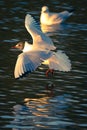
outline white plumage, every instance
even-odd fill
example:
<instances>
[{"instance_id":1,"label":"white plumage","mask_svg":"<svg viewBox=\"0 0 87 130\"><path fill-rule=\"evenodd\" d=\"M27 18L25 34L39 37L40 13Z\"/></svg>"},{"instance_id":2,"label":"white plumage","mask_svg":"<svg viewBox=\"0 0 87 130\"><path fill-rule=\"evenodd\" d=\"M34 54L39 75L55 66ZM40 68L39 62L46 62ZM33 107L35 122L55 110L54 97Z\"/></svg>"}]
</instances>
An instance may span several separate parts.
<instances>
[{"instance_id":1,"label":"white plumage","mask_svg":"<svg viewBox=\"0 0 87 130\"><path fill-rule=\"evenodd\" d=\"M58 13L50 12L48 7L47 6L43 6L41 12L40 20L41 24L50 25L59 24L63 22L70 17L73 13L72 11L68 12L70 11L65 11Z\"/></svg>"},{"instance_id":2,"label":"white plumage","mask_svg":"<svg viewBox=\"0 0 87 130\"><path fill-rule=\"evenodd\" d=\"M51 58L52 53L50 52L42 51L38 51L34 50L34 51L25 52L20 54L18 57L16 64L14 73L15 77L16 78L17 78L21 77L27 73L31 73L33 70L34 72L36 68L41 65L41 64L44 60L49 58L50 56Z\"/></svg>"},{"instance_id":3,"label":"white plumage","mask_svg":"<svg viewBox=\"0 0 87 130\"><path fill-rule=\"evenodd\" d=\"M25 26L30 34L31 34L33 40L33 44L29 44L28 42L25 42L24 47L23 49L20 49L24 52L22 53L18 56L18 57L15 67L14 74L15 78L19 78L24 76L27 73L31 73L31 72L36 70L36 68L42 64L43 62L43 64L47 64L49 67L51 69L63 71L70 71L71 67L71 64L69 58L68 60L68 56L62 52L60 51L54 52L50 50L55 50L56 48L53 43L52 40L41 31L38 25L32 17L31 15L27 14L25 18ZM22 44L19 43L14 47L18 48L22 48L21 47Z\"/></svg>"},{"instance_id":4,"label":"white plumage","mask_svg":"<svg viewBox=\"0 0 87 130\"><path fill-rule=\"evenodd\" d=\"M25 18L25 26L27 30L31 35L33 40L33 44L34 48L44 49L51 50L55 50L56 48L53 43L51 39L47 36L40 30L40 26L37 24L33 18L33 17L30 16L32 15L27 14Z\"/></svg>"},{"instance_id":5,"label":"white plumage","mask_svg":"<svg viewBox=\"0 0 87 130\"><path fill-rule=\"evenodd\" d=\"M70 71L71 67L71 64L69 59L67 55L61 51L60 50L55 53L54 51L53 55L48 59L44 61L46 62L43 62L43 64L47 64L51 70L52 69L62 71L66 71L66 72Z\"/></svg>"}]
</instances>

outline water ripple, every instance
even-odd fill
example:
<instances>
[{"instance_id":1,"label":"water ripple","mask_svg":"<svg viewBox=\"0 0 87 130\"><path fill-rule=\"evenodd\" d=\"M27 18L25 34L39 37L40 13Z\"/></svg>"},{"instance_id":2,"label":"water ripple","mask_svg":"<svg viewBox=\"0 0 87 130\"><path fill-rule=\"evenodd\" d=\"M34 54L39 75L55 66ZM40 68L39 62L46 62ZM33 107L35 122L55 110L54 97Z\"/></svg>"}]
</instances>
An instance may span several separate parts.
<instances>
[{"instance_id":1,"label":"water ripple","mask_svg":"<svg viewBox=\"0 0 87 130\"><path fill-rule=\"evenodd\" d=\"M44 4L43 0L42 2L37 1L26 1L21 0L15 1L10 1L0 0L1 18L0 22L1 26L1 32L0 55L0 119L1 129L30 130L30 129L35 130L39 129L48 130L61 130L59 129L68 130L81 130L79 129L86 130L87 128L87 86L86 88L87 80L87 62L86 58L87 52L87 38L86 33L87 29L86 16L86 4L83 4L83 1L76 1L72 3L68 2L50 0L52 1L46 1L45 4L49 6L50 4L50 10L54 11L59 11L75 7L76 9L73 15L64 24L51 26L47 27L41 26L43 32L50 36L55 44L59 50L63 50L69 57L71 61L72 65L72 70L66 73L64 72L55 71L53 77L51 76L47 78L45 75L45 71L47 70L47 67L41 66L34 72L24 78L19 80L15 80L13 76L15 63L19 52L12 51L10 48L14 45L19 41L24 40L32 41L31 36L27 32L24 26L24 22L25 14L29 13L34 16L39 23L39 19L41 8Z\"/></svg>"}]
</instances>

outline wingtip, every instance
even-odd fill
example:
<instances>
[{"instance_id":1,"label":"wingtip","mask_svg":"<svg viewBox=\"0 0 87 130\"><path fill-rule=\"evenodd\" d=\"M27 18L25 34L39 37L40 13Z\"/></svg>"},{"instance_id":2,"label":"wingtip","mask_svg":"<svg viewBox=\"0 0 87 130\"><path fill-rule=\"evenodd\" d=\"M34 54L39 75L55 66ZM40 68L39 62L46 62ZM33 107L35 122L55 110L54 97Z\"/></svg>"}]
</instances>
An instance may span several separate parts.
<instances>
[{"instance_id":1,"label":"wingtip","mask_svg":"<svg viewBox=\"0 0 87 130\"><path fill-rule=\"evenodd\" d=\"M27 13L25 16L25 20L29 19L28 20L31 18L34 18L31 16L32 15Z\"/></svg>"},{"instance_id":2,"label":"wingtip","mask_svg":"<svg viewBox=\"0 0 87 130\"><path fill-rule=\"evenodd\" d=\"M31 16L28 12L25 17Z\"/></svg>"},{"instance_id":3,"label":"wingtip","mask_svg":"<svg viewBox=\"0 0 87 130\"><path fill-rule=\"evenodd\" d=\"M27 76L30 72L31 74L31 71L28 71L18 76L15 76L15 80L16 78L17 80Z\"/></svg>"},{"instance_id":4,"label":"wingtip","mask_svg":"<svg viewBox=\"0 0 87 130\"><path fill-rule=\"evenodd\" d=\"M32 16L30 14L26 14L25 19L25 20L29 18L30 17Z\"/></svg>"}]
</instances>

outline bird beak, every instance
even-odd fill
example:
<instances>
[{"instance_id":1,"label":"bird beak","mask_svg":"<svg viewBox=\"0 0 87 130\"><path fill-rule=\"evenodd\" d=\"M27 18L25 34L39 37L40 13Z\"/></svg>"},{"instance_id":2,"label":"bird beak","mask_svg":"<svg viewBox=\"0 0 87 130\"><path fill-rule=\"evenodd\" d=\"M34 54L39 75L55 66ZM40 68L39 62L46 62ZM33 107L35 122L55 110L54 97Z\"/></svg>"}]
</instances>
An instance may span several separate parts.
<instances>
[{"instance_id":1,"label":"bird beak","mask_svg":"<svg viewBox=\"0 0 87 130\"><path fill-rule=\"evenodd\" d=\"M18 46L12 46L10 50L14 51L18 51L20 50L16 47Z\"/></svg>"},{"instance_id":2,"label":"bird beak","mask_svg":"<svg viewBox=\"0 0 87 130\"><path fill-rule=\"evenodd\" d=\"M17 49L17 47L15 46L10 47L13 49Z\"/></svg>"},{"instance_id":3,"label":"bird beak","mask_svg":"<svg viewBox=\"0 0 87 130\"><path fill-rule=\"evenodd\" d=\"M21 51L17 46L17 45L13 46L12 46L10 50L15 51Z\"/></svg>"}]
</instances>

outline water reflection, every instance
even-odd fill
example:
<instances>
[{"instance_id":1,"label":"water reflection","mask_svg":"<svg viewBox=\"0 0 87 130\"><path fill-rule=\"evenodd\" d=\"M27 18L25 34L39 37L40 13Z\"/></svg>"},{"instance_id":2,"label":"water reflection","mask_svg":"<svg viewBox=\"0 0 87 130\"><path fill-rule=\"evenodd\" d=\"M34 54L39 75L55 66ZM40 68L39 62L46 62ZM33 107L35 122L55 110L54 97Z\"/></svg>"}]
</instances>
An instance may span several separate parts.
<instances>
[{"instance_id":1,"label":"water reflection","mask_svg":"<svg viewBox=\"0 0 87 130\"><path fill-rule=\"evenodd\" d=\"M53 28L47 27L42 30L48 34L46 35L51 35L54 42L57 47L61 50L65 50L69 55L72 62L72 71L68 73L60 72L55 72L54 77L50 79L45 77L45 70L41 71L37 70L29 76L24 79L20 81L14 79L13 74L14 64L16 60L18 53L14 53L9 50L14 44L20 40L30 40L30 36L26 31L24 25L24 18L26 13L28 12L33 15L35 19L39 21L40 12L41 8L44 4L44 1L32 1L24 0L26 1L21 0L15 1L14 0L10 1L0 0L1 18L0 22L1 26L0 58L0 120L0 129L7 130L40 130L52 130L50 129L57 130L87 130L87 86L86 88L87 80L87 32L86 34L87 28L87 23L86 21L87 17L86 4L83 4L84 1L79 1L73 0L73 2L57 0L45 1L48 7L49 5L52 11L59 11L64 10L70 7L70 5L76 9L74 16L69 19L64 25L60 25L56 27L51 27Z\"/></svg>"},{"instance_id":2,"label":"water reflection","mask_svg":"<svg viewBox=\"0 0 87 130\"><path fill-rule=\"evenodd\" d=\"M58 35L62 34L60 35L68 35L66 36L70 35L71 38L71 35L74 36L71 34L69 34L73 31L71 30L75 31L79 31L77 30L82 31L86 31L87 29L87 24L78 24L78 25L74 23L63 23L61 24L57 24L50 26L44 25L42 24L40 25L42 30L44 33L48 33L52 35L53 37L56 33Z\"/></svg>"},{"instance_id":3,"label":"water reflection","mask_svg":"<svg viewBox=\"0 0 87 130\"><path fill-rule=\"evenodd\" d=\"M40 25L42 30L44 33L51 32L51 33L54 32L54 33L57 32L58 34L58 30L59 31L69 28L69 25L67 24L56 24L51 26L49 25L50 26L42 24Z\"/></svg>"},{"instance_id":4,"label":"water reflection","mask_svg":"<svg viewBox=\"0 0 87 130\"><path fill-rule=\"evenodd\" d=\"M76 83L71 84L68 80L66 80L68 78L70 81L69 77L71 76L67 77L65 75L65 79L60 78L59 80L55 78L54 82L50 81L53 79L49 79L49 81L47 84L46 79L43 82L44 85L42 87L42 83L39 83L42 80L40 79L39 78L38 83L36 82L35 81L34 77L33 78L32 77L32 75L30 80L34 80L35 84L32 84L29 80L28 78L24 79L23 80L14 82L13 88L11 88L7 91L6 92L7 94L9 90L10 95L8 97L7 102L8 100L7 106L4 100L6 98L4 93L2 93L1 98L3 103L0 105L6 106L4 111L6 111L1 117L3 122L3 120L6 120L6 125L4 125L5 130L6 129L21 130L36 129L34 130L43 129L57 129L55 130L65 129L70 130L70 129L74 130L75 129L79 129L80 127L84 128L87 127L86 120L87 115L86 112L87 105L86 94L87 91L83 90L80 85L80 84L76 86ZM75 81L74 77L72 77L71 75L72 79L74 83ZM22 103L20 103L20 98L22 101ZM11 110L11 108L11 106L14 107ZM67 81L63 83L64 80L65 81L65 80ZM18 101L19 99L19 105L18 103L17 99ZM55 81L58 80L58 82ZM42 79L43 81L43 76ZM28 86L26 85L29 84ZM79 87L79 92L78 90ZM8 113L7 110L9 111Z\"/></svg>"},{"instance_id":5,"label":"water reflection","mask_svg":"<svg viewBox=\"0 0 87 130\"><path fill-rule=\"evenodd\" d=\"M33 129L37 130L38 128L38 130L42 128L47 129L56 129L56 130L60 128L66 128L68 126L72 126L76 123L74 123L69 119L68 118L66 115L67 110L69 107L67 100L66 100L69 95L68 95L62 94L64 95L61 95L54 97L53 98L48 96L44 96L41 98L25 98L24 101L24 105L16 104L18 105L13 106L13 113L12 111L14 119L15 120L11 121L10 125L7 125L6 128L12 128L14 130L20 130L18 129L26 130L30 129L34 130Z\"/></svg>"}]
</instances>

